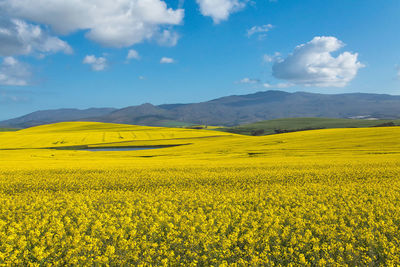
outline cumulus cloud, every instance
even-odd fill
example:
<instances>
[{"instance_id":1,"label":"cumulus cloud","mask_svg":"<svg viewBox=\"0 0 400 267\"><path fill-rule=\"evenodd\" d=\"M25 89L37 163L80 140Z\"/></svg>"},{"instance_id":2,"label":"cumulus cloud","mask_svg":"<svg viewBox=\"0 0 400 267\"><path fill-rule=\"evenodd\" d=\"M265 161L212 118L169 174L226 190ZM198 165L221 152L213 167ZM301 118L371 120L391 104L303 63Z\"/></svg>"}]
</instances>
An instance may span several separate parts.
<instances>
[{"instance_id":1,"label":"cumulus cloud","mask_svg":"<svg viewBox=\"0 0 400 267\"><path fill-rule=\"evenodd\" d=\"M128 47L135 44L152 38L162 31L162 27L181 24L184 16L184 10L168 8L167 4L163 1L159 0L120 0L116 1L100 0L39 0L0 0L0 9L7 13L9 16L16 17L38 23L48 25L56 32L60 34L68 34L80 30L87 31L86 37L94 41L109 47Z\"/></svg>"},{"instance_id":2,"label":"cumulus cloud","mask_svg":"<svg viewBox=\"0 0 400 267\"><path fill-rule=\"evenodd\" d=\"M56 37L52 36L47 32L43 30L40 26L30 24L18 19L12 19L0 18L0 56L9 56L30 54L34 52L43 53L56 53L58 52L71 53L72 49L66 42Z\"/></svg>"},{"instance_id":3,"label":"cumulus cloud","mask_svg":"<svg viewBox=\"0 0 400 267\"><path fill-rule=\"evenodd\" d=\"M254 79L246 77L246 78L241 79L238 83L243 84L257 84L261 82L259 79Z\"/></svg>"},{"instance_id":4,"label":"cumulus cloud","mask_svg":"<svg viewBox=\"0 0 400 267\"><path fill-rule=\"evenodd\" d=\"M139 53L135 50L134 49L130 49L128 52L127 56L127 60L134 59L138 60L139 59L140 59Z\"/></svg>"},{"instance_id":5,"label":"cumulus cloud","mask_svg":"<svg viewBox=\"0 0 400 267\"><path fill-rule=\"evenodd\" d=\"M247 1L231 0L195 0L199 5L201 14L205 16L210 16L213 20L216 25L222 21L229 19L230 14L238 11L242 9L246 6Z\"/></svg>"},{"instance_id":6,"label":"cumulus cloud","mask_svg":"<svg viewBox=\"0 0 400 267\"><path fill-rule=\"evenodd\" d=\"M274 26L271 24L265 24L267 25L258 26L254 26L251 28L247 30L247 35L249 38L256 34L258 34L258 38L260 39L264 39L267 35L267 34Z\"/></svg>"},{"instance_id":7,"label":"cumulus cloud","mask_svg":"<svg viewBox=\"0 0 400 267\"><path fill-rule=\"evenodd\" d=\"M171 64L175 62L176 61L172 58L164 57L162 57L160 61L161 64Z\"/></svg>"},{"instance_id":8,"label":"cumulus cloud","mask_svg":"<svg viewBox=\"0 0 400 267\"><path fill-rule=\"evenodd\" d=\"M97 57L93 55L88 55L84 58L83 63L86 64L91 65L92 70L95 71L100 71L104 70L107 66L107 59L103 57Z\"/></svg>"},{"instance_id":9,"label":"cumulus cloud","mask_svg":"<svg viewBox=\"0 0 400 267\"><path fill-rule=\"evenodd\" d=\"M345 87L350 81L354 79L358 72L364 65L358 61L358 53L344 52L335 57L330 54L344 47L344 43L334 37L316 37L308 43L297 46L292 54L290 54L287 58L276 61L273 66L273 76L277 78L289 81L290 83L307 86L332 87Z\"/></svg>"},{"instance_id":10,"label":"cumulus cloud","mask_svg":"<svg viewBox=\"0 0 400 267\"><path fill-rule=\"evenodd\" d=\"M0 85L17 86L25 86L29 84L29 80L31 76L30 69L28 65L20 62L13 57L5 57L0 65Z\"/></svg>"}]
</instances>

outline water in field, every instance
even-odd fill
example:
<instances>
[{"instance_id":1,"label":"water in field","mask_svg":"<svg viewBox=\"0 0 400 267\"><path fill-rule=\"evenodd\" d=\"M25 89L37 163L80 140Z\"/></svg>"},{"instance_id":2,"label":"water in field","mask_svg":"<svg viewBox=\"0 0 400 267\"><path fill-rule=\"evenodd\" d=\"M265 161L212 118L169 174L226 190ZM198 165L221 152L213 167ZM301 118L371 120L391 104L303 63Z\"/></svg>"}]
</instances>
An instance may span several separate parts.
<instances>
[{"instance_id":1,"label":"water in field","mask_svg":"<svg viewBox=\"0 0 400 267\"><path fill-rule=\"evenodd\" d=\"M88 148L82 149L80 150L89 151L99 152L104 151L133 151L144 150L148 150L164 148L165 147L106 147L108 148L103 147L99 148Z\"/></svg>"}]
</instances>

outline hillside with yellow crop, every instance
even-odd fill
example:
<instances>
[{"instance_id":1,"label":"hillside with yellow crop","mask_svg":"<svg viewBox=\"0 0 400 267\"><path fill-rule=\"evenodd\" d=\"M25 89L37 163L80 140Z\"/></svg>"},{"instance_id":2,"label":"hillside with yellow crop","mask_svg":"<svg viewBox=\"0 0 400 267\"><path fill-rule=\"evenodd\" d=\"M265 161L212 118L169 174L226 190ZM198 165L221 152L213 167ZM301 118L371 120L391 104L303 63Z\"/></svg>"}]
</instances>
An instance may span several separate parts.
<instances>
[{"instance_id":1,"label":"hillside with yellow crop","mask_svg":"<svg viewBox=\"0 0 400 267\"><path fill-rule=\"evenodd\" d=\"M0 265L142 265L223 265L305 265L309 266L344 265L397 265L400 261L400 127L317 130L266 136L244 136L210 130L148 127L99 123L72 122L41 126L13 132L0 132ZM87 151L82 148L119 148L151 146L155 149L132 151Z\"/></svg>"}]
</instances>

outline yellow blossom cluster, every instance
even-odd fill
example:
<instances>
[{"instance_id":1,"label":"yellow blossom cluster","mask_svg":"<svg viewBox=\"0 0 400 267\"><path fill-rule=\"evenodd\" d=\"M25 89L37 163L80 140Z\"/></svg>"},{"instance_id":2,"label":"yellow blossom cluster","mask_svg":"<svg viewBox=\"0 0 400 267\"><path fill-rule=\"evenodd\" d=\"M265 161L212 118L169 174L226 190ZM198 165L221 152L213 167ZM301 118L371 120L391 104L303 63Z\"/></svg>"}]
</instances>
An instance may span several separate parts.
<instances>
[{"instance_id":1,"label":"yellow blossom cluster","mask_svg":"<svg viewBox=\"0 0 400 267\"><path fill-rule=\"evenodd\" d=\"M18 171L0 173L1 188L0 199L0 264L23 265L34 263L40 265L144 264L163 265L259 265L331 265L388 265L400 262L400 183L398 179L400 164L374 165L355 164L321 168L317 165L285 168L215 167L180 168L159 170L155 169L109 170L68 170Z\"/></svg>"}]
</instances>

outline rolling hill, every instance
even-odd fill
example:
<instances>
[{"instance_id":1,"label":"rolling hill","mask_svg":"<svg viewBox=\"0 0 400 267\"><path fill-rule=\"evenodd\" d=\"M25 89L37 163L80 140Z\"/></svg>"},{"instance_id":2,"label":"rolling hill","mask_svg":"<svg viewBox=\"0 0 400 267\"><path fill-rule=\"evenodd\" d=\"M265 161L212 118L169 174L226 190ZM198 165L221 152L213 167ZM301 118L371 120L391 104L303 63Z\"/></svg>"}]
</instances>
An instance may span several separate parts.
<instances>
[{"instance_id":1,"label":"rolling hill","mask_svg":"<svg viewBox=\"0 0 400 267\"><path fill-rule=\"evenodd\" d=\"M19 149L56 148L66 148L98 145L99 144L117 146L130 146L134 141L134 145L141 146L145 144L150 145L154 143L157 145L180 145L188 143L195 139L230 137L233 134L222 132L176 128L154 127L119 124L100 123L94 122L62 122L60 123L38 126L13 132L2 133L0 136L0 150Z\"/></svg>"},{"instance_id":2,"label":"rolling hill","mask_svg":"<svg viewBox=\"0 0 400 267\"><path fill-rule=\"evenodd\" d=\"M281 91L266 91L245 95L236 95L224 97L205 102L185 104L153 105L149 103L137 106L133 106L120 109L97 109L79 110L69 109L42 111L32 113L25 116L0 122L0 126L23 128L50 123L66 121L88 121L156 126L182 126L194 124L233 126L267 120L282 118L297 118L306 117L329 118L361 118L394 119L400 118L400 96L395 96L383 94L366 94L362 93L340 94L321 94L301 92L290 93Z\"/></svg>"}]
</instances>

